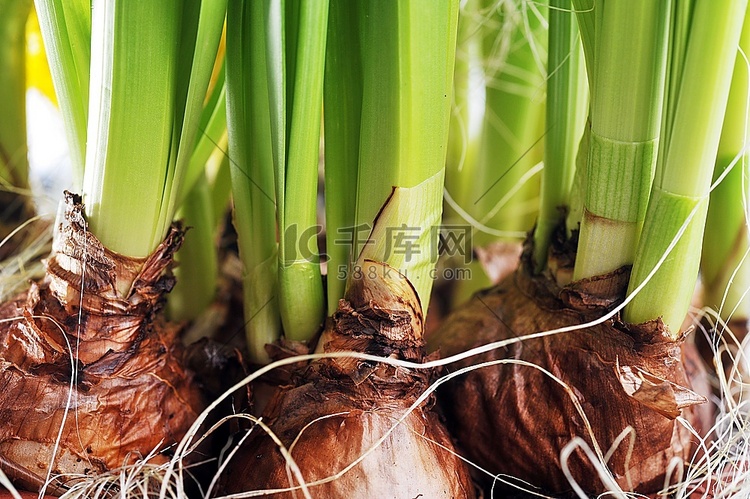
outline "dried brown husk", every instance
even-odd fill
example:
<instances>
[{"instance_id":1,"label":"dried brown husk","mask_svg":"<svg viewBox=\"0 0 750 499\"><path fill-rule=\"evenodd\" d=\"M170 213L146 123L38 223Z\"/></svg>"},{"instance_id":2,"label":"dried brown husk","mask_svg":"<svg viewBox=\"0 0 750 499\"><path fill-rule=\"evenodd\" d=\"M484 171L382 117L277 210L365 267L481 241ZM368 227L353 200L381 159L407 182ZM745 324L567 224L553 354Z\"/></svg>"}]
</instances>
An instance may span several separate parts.
<instances>
[{"instance_id":1,"label":"dried brown husk","mask_svg":"<svg viewBox=\"0 0 750 499\"><path fill-rule=\"evenodd\" d=\"M672 458L686 464L695 451L696 438L676 418L685 417L700 433L710 426L711 412L703 395L708 393L704 370L695 350L682 339L673 342L660 319L641 325L626 324L614 319L589 328L516 343L464 360L452 369L500 359L511 359L510 363L474 370L448 383L439 396L459 449L487 471L521 479L538 490L557 495L568 495L572 488L561 467L561 450L577 436L595 450L590 428L604 456L624 429L632 426L634 437L623 440L606 463L619 487L647 494L661 489ZM471 301L448 317L430 343L445 356L492 342L589 322L601 316L621 299L628 269L560 288L547 276L531 276L528 251L521 267L494 288L476 294ZM590 495L607 490L591 461L579 447L566 462L576 482ZM514 360L533 364L559 378L569 390L541 370ZM573 400L579 403L587 419L583 419ZM511 487L496 481L496 490Z\"/></svg>"},{"instance_id":2,"label":"dried brown husk","mask_svg":"<svg viewBox=\"0 0 750 499\"><path fill-rule=\"evenodd\" d=\"M338 498L365 497L399 498L430 497L472 498L476 495L465 464L453 453L451 440L433 407L432 397L411 412L409 408L429 386L433 374L426 370L412 370L350 358L317 360L293 373L293 384L278 389L264 412L263 420L289 450L306 483L329 480L308 489L313 497ZM384 264L368 261L377 271L377 277L353 281L322 337L324 352L352 351L419 362L424 361L423 318L417 295L406 278ZM284 489L298 484L287 469L286 462L278 447L257 425L224 472L222 489L226 494L261 489ZM272 497L298 497L300 492L284 492ZM339 476L334 476L353 464L352 468Z\"/></svg>"},{"instance_id":3,"label":"dried brown husk","mask_svg":"<svg viewBox=\"0 0 750 499\"><path fill-rule=\"evenodd\" d=\"M119 467L179 441L204 405L192 374L183 367L185 353L177 337L178 329L160 318L165 295L175 283L168 269L182 241L183 231L176 226L152 255L143 259L128 258L107 250L87 229L79 197L66 192L65 212L57 228L52 254L46 261L46 275L26 292L0 306L0 416L0 455L4 471L26 488L40 488L51 462L53 474L95 474ZM167 461L168 455L161 453L152 458L154 463Z\"/></svg>"}]
</instances>

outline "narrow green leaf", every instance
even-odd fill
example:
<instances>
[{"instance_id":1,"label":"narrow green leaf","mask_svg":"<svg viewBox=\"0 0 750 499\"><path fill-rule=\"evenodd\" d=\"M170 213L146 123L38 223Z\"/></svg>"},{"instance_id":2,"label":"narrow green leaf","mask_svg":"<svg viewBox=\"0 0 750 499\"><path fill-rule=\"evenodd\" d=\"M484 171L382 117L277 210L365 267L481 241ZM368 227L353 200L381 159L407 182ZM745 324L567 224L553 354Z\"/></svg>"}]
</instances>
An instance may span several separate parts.
<instances>
[{"instance_id":1,"label":"narrow green leaf","mask_svg":"<svg viewBox=\"0 0 750 499\"><path fill-rule=\"evenodd\" d=\"M92 231L111 249L132 256L146 256L160 243L173 219L180 188L182 172L191 156L205 94L218 45L224 18L224 4L220 1L186 7L177 0L158 2L136 2L95 0L93 7L92 28L91 100L84 188L84 199ZM152 207L146 217L133 217L134 206Z\"/></svg>"},{"instance_id":2,"label":"narrow green leaf","mask_svg":"<svg viewBox=\"0 0 750 499\"><path fill-rule=\"evenodd\" d=\"M279 269L280 309L285 335L292 340L310 340L321 327L325 308L317 242L317 195L320 136L328 13L328 0L288 0L286 13L291 15L291 21L286 25L287 91L287 131L288 139L284 177L284 199L278 206L283 215L280 225L280 262ZM302 304L298 296L306 296Z\"/></svg>"},{"instance_id":3,"label":"narrow green leaf","mask_svg":"<svg viewBox=\"0 0 750 499\"><path fill-rule=\"evenodd\" d=\"M87 137L87 121L89 101L89 75L91 55L91 46L92 0L35 0L35 4L41 31L49 62L53 83L65 125L73 169L73 188L79 189L83 182Z\"/></svg>"},{"instance_id":4,"label":"narrow green leaf","mask_svg":"<svg viewBox=\"0 0 750 499\"><path fill-rule=\"evenodd\" d=\"M691 295L696 281L711 178L725 112L737 47L747 6L747 0L731 0L724 2L697 2L689 34L684 66L678 87L671 135L665 155L665 164L655 180L652 197L659 197L650 203L629 286L629 292L640 286L662 258L669 242L674 238L687 219L688 211L694 215L692 221L674 249L652 278L625 309L625 319L631 322L642 322L662 316L673 337L677 338L689 301L685 297Z\"/></svg>"},{"instance_id":5,"label":"narrow green leaf","mask_svg":"<svg viewBox=\"0 0 750 499\"><path fill-rule=\"evenodd\" d=\"M567 0L551 0L549 13L547 102L544 165L541 181L541 197L539 214L534 234L534 259L536 271L540 271L546 267L549 242L556 227L561 223L569 207L579 141L585 124L588 102L584 94L585 86L581 48L575 16L563 7L571 3Z\"/></svg>"},{"instance_id":6,"label":"narrow green leaf","mask_svg":"<svg viewBox=\"0 0 750 499\"><path fill-rule=\"evenodd\" d=\"M670 3L647 0L608 0L595 4L595 38L593 67L589 67L591 87L590 133L583 216L580 232L581 244L577 254L574 276L575 280L602 274L632 263L636 249L656 164L666 70ZM616 254L599 252L608 247L619 248ZM591 46L590 42L584 41L584 47Z\"/></svg>"},{"instance_id":7,"label":"narrow green leaf","mask_svg":"<svg viewBox=\"0 0 750 499\"><path fill-rule=\"evenodd\" d=\"M243 282L245 315L247 319L246 335L252 361L265 364L269 360L262 345L275 341L280 335L281 329L278 306L276 220L276 208L274 190L274 154L271 126L271 103L269 83L266 38L269 3L255 1L229 2L228 7L226 73L227 124L229 141L230 170L234 205L234 223L238 236L239 251L244 267Z\"/></svg>"},{"instance_id":8,"label":"narrow green leaf","mask_svg":"<svg viewBox=\"0 0 750 499\"><path fill-rule=\"evenodd\" d=\"M327 242L326 249L328 257L327 293L328 315L336 311L339 299L343 297L348 271L352 259L351 248L355 218L362 96L362 65L358 29L358 5L348 0L332 0L330 5L326 59L324 116L325 122L325 190Z\"/></svg>"},{"instance_id":9,"label":"narrow green leaf","mask_svg":"<svg viewBox=\"0 0 750 499\"><path fill-rule=\"evenodd\" d=\"M226 90L223 77L221 83L216 88L211 100L206 103L198 130L198 135L189 164L184 173L182 192L192 189L196 181L200 178L206 163L211 155L226 135L227 131L226 104Z\"/></svg>"},{"instance_id":10,"label":"narrow green leaf","mask_svg":"<svg viewBox=\"0 0 750 499\"><path fill-rule=\"evenodd\" d=\"M215 62L223 28L227 4L227 0L203 0L199 2L188 2L184 4L181 23L175 92L176 100L170 161L174 163L167 168L159 225L153 238L160 241L167 232L182 195L184 177L194 153L194 146L204 108L204 102Z\"/></svg>"},{"instance_id":11,"label":"narrow green leaf","mask_svg":"<svg viewBox=\"0 0 750 499\"><path fill-rule=\"evenodd\" d=\"M577 18L584 54L586 65L588 69L589 87L593 89L591 69L596 67L597 27L597 16L601 15L603 0L599 0L598 5L596 0L571 0L570 4ZM557 8L562 9L562 5L556 5Z\"/></svg>"},{"instance_id":12,"label":"narrow green leaf","mask_svg":"<svg viewBox=\"0 0 750 499\"><path fill-rule=\"evenodd\" d=\"M28 186L28 162L27 155L25 93L26 95L25 60L25 25L32 4L30 0L0 0L0 156L0 189L10 186L21 189Z\"/></svg>"},{"instance_id":13,"label":"narrow green leaf","mask_svg":"<svg viewBox=\"0 0 750 499\"><path fill-rule=\"evenodd\" d=\"M213 202L213 212L216 217L214 221L216 226L220 226L226 218L230 203L232 187L229 156L225 151L228 149L227 144L227 137L222 142L222 148L217 148L210 157L206 169L211 181L211 198Z\"/></svg>"},{"instance_id":14,"label":"narrow green leaf","mask_svg":"<svg viewBox=\"0 0 750 499\"><path fill-rule=\"evenodd\" d=\"M661 144L669 144L671 137L675 111L679 94L679 87L682 77L690 31L690 25L696 0L673 0L673 6L671 14L670 31L668 46L667 73L663 103L662 122L660 138ZM665 165L667 147L660 147L658 155L656 177L661 178L661 169Z\"/></svg>"},{"instance_id":15,"label":"narrow green leaf","mask_svg":"<svg viewBox=\"0 0 750 499\"><path fill-rule=\"evenodd\" d=\"M286 90L287 86L286 79L285 31L284 24L285 0L263 0L266 19L265 30L266 70L270 110L271 140L273 155L276 196L278 206L283 207L285 202L285 178L287 147ZM280 226L284 226L284 210L278 210L277 219ZM278 235L282 243L284 235L283 231Z\"/></svg>"}]
</instances>

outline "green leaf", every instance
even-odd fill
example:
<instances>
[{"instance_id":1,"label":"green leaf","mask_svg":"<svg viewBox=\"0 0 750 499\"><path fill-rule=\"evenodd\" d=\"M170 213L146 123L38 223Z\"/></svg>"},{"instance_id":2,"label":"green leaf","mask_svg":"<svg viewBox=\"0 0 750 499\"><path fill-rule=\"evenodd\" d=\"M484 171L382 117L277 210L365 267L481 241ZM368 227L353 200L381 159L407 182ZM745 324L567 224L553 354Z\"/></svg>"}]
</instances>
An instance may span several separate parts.
<instances>
[{"instance_id":1,"label":"green leaf","mask_svg":"<svg viewBox=\"0 0 750 499\"><path fill-rule=\"evenodd\" d=\"M549 13L547 103L546 108L546 127L544 161L541 182L541 194L539 214L534 233L534 260L536 271L546 268L549 243L554 231L562 221L569 206L579 142L585 124L588 101L585 94L585 79L579 35L574 15L564 8L571 3L567 0L551 0Z\"/></svg>"},{"instance_id":2,"label":"green leaf","mask_svg":"<svg viewBox=\"0 0 750 499\"><path fill-rule=\"evenodd\" d=\"M287 96L287 142L286 161L283 180L284 194L278 208L282 215L279 225L280 233L280 262L279 266L280 308L285 335L292 340L309 340L317 333L322 324L325 307L317 244L317 195L319 154L328 13L328 0L287 0L286 42ZM299 296L306 296L304 302L300 303Z\"/></svg>"},{"instance_id":3,"label":"green leaf","mask_svg":"<svg viewBox=\"0 0 750 499\"><path fill-rule=\"evenodd\" d=\"M584 213L580 230L581 242L577 255L574 276L576 280L612 271L633 261L655 171L666 73L670 3L647 0L608 0L595 3L593 13L584 14L589 22L594 15L594 41L584 39L591 34L591 28L583 24L584 48L595 55L587 60L593 64L588 68L591 87L590 134L584 203ZM618 248L616 253L603 253L604 248Z\"/></svg>"},{"instance_id":4,"label":"green leaf","mask_svg":"<svg viewBox=\"0 0 750 499\"><path fill-rule=\"evenodd\" d=\"M641 322L662 316L674 338L679 337L679 329L690 301L684 297L691 295L696 281L711 178L727 102L736 53L748 0L729 0L725 2L697 2L689 34L683 69L678 84L673 86L678 92L671 125L671 134L664 157L665 163L655 179L652 197L659 196L650 203L629 286L629 293L643 283L663 257L667 244L687 221L688 211L694 217L673 251L642 290L625 308L625 319L631 322Z\"/></svg>"},{"instance_id":5,"label":"green leaf","mask_svg":"<svg viewBox=\"0 0 750 499\"><path fill-rule=\"evenodd\" d=\"M278 339L281 332L278 304L276 222L273 149L271 122L270 80L267 76L266 22L269 2L244 1L230 3L228 7L226 73L227 124L229 143L230 168L234 206L234 224L237 232L240 256L244 266L243 282L245 315L247 319L246 334L252 360L261 364L269 361L262 344Z\"/></svg>"},{"instance_id":6,"label":"green leaf","mask_svg":"<svg viewBox=\"0 0 750 499\"><path fill-rule=\"evenodd\" d=\"M404 241L426 241L435 229L442 211L441 195L446 157L457 27L458 2L453 0L417 0L401 2L381 2L369 1L359 4L363 73L363 88L355 227L373 225L379 213L378 229L372 233L372 248L386 248L389 236L399 237L398 232L406 222ZM378 252L374 255L411 278L434 266L435 260L427 245L422 245L409 261L397 252ZM423 308L427 309L432 280L411 280L419 293ZM413 201L393 204L402 188L414 188L421 202L417 210ZM380 212L386 203L396 213L386 216Z\"/></svg>"},{"instance_id":7,"label":"green leaf","mask_svg":"<svg viewBox=\"0 0 750 499\"><path fill-rule=\"evenodd\" d=\"M327 293L328 315L333 314L338 306L338 301L343 297L348 270L352 262L351 243L347 236L355 225L355 218L362 98L362 65L358 29L358 5L350 0L331 0L329 14L325 77L325 205L327 240L326 250L328 257Z\"/></svg>"},{"instance_id":8,"label":"green leaf","mask_svg":"<svg viewBox=\"0 0 750 499\"><path fill-rule=\"evenodd\" d=\"M32 4L30 0L0 0L0 63L0 189L11 187L24 188L28 186L28 170L26 128L26 120L25 35L25 25Z\"/></svg>"},{"instance_id":9,"label":"green leaf","mask_svg":"<svg viewBox=\"0 0 750 499\"><path fill-rule=\"evenodd\" d=\"M75 189L79 189L83 182L87 137L87 121L89 101L89 75L91 55L91 18L92 2L88 0L35 0L35 4L41 31L49 62L53 83L65 125L73 168L73 184Z\"/></svg>"},{"instance_id":10,"label":"green leaf","mask_svg":"<svg viewBox=\"0 0 750 499\"><path fill-rule=\"evenodd\" d=\"M182 173L191 157L205 95L221 34L225 4L220 1L203 2L186 7L180 1L138 2L95 0L93 6L92 29L91 98L84 190L84 201L92 230L107 247L126 255L140 257L148 255L163 239L174 216L180 194ZM133 217L135 206L148 208L144 217Z\"/></svg>"}]
</instances>

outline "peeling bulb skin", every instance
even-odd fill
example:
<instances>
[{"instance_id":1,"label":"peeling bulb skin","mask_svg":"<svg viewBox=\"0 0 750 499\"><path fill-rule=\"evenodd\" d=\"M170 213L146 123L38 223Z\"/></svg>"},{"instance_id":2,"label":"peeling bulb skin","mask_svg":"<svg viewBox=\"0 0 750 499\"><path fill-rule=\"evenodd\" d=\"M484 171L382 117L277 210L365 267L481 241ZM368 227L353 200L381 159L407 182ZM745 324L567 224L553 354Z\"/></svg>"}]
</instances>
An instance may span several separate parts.
<instances>
[{"instance_id":1,"label":"peeling bulb skin","mask_svg":"<svg viewBox=\"0 0 750 499\"><path fill-rule=\"evenodd\" d=\"M688 466L698 441L676 417L684 417L702 435L711 427L711 411L705 395L709 393L705 372L694 347L682 338L672 342L668 331L659 320L637 326L612 320L593 327L520 342L451 365L451 370L505 358L507 363L476 369L445 384L437 394L460 453L490 472L517 478L508 482L518 485L525 481L527 490L566 497L575 493L560 463L560 456L567 444L577 437L604 460L614 483L624 490L650 494L661 490L671 460L676 459ZM476 294L467 304L450 315L429 342L445 357L488 343L589 322L602 316L615 305L623 282L622 269L587 282L579 281L560 289L548 276L531 277L530 252L527 248L520 268L497 286ZM612 490L601 479L586 453L580 447L573 450L566 462L571 475L585 492L593 496ZM516 493L518 488L501 481L494 484L495 492ZM608 457L608 452L628 426L633 429Z\"/></svg>"},{"instance_id":2,"label":"peeling bulb skin","mask_svg":"<svg viewBox=\"0 0 750 499\"><path fill-rule=\"evenodd\" d=\"M72 474L91 475L119 467L179 441L204 405L193 374L184 367L185 353L178 339L178 328L165 322L160 313L165 295L175 283L168 269L184 233L176 226L152 255L144 259L131 259L108 251L87 229L79 197L66 193L66 212L57 232L45 277L26 292L0 306L0 416L0 459L8 476L25 484L43 484L51 462L62 483ZM151 462L167 462L168 456L158 453ZM59 448L52 459L59 432ZM127 294L121 292L127 282Z\"/></svg>"},{"instance_id":3,"label":"peeling bulb skin","mask_svg":"<svg viewBox=\"0 0 750 499\"><path fill-rule=\"evenodd\" d=\"M318 359L292 373L292 384L278 389L263 413L263 420L281 441L293 459L312 497L339 498L368 497L391 498L474 498L476 493L465 464L455 455L449 435L434 409L433 396L407 415L408 409L430 385L434 374L428 370L411 370L350 358ZM423 318L416 293L406 278L385 264L369 261L379 272L350 283L345 299L341 300L320 341L324 352L354 351L421 362L425 360L422 336ZM258 426L254 426L248 438L234 456L222 476L221 493L228 494L257 490L269 490L269 496L283 498L301 497L298 476L289 467L277 444ZM296 491L283 490L296 486ZM270 489L280 491L271 495Z\"/></svg>"}]
</instances>

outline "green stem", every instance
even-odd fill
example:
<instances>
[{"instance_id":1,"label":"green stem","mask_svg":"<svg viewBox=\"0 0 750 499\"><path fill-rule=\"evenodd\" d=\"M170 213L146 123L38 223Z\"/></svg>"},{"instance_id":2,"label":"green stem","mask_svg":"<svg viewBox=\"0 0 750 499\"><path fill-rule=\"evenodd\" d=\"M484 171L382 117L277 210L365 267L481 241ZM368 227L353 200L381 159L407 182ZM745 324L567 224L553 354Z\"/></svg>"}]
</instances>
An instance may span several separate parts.
<instances>
[{"instance_id":1,"label":"green stem","mask_svg":"<svg viewBox=\"0 0 750 499\"><path fill-rule=\"evenodd\" d=\"M690 25L696 0L674 0L671 16L667 63L667 77L665 87L660 140L660 144L669 144L674 123L674 116L679 94L679 89L684 67L686 51L690 33ZM656 177L661 177L660 169L666 164L666 157L667 147L660 147L658 153Z\"/></svg>"},{"instance_id":2,"label":"green stem","mask_svg":"<svg viewBox=\"0 0 750 499\"><path fill-rule=\"evenodd\" d=\"M227 215L232 195L232 184L229 155L225 152L228 148L226 135L220 143L220 147L216 148L209 158L206 167L206 171L211 186L212 212L215 218L214 225L220 228Z\"/></svg>"},{"instance_id":3,"label":"green stem","mask_svg":"<svg viewBox=\"0 0 750 499\"><path fill-rule=\"evenodd\" d=\"M110 249L134 257L145 257L162 241L174 217L181 188L181 179L192 153L204 99L221 35L226 5L220 1L189 5L170 0L155 2L111 2L96 0L93 5L90 113L84 189L84 200L92 232ZM153 207L145 217L133 217L133 206Z\"/></svg>"},{"instance_id":4,"label":"green stem","mask_svg":"<svg viewBox=\"0 0 750 499\"><path fill-rule=\"evenodd\" d=\"M210 187L204 175L189 193L177 214L178 218L182 219L185 226L190 228L185 236L184 244L175 259L178 265L174 270L177 282L169 296L168 305L169 316L174 320L183 321L195 320L215 300L218 274L218 264L215 241L216 225L215 227Z\"/></svg>"},{"instance_id":5,"label":"green stem","mask_svg":"<svg viewBox=\"0 0 750 499\"><path fill-rule=\"evenodd\" d=\"M574 15L563 8L570 3L566 0L552 0L550 4L547 95L544 167L541 180L541 199L538 219L534 234L534 258L535 268L538 272L546 268L548 249L553 232L563 220L568 211L575 170L578 145L586 118L587 100L583 93L585 89L578 30Z\"/></svg>"},{"instance_id":6,"label":"green stem","mask_svg":"<svg viewBox=\"0 0 750 499\"><path fill-rule=\"evenodd\" d=\"M436 261L430 243L442 213L442 193L451 99L451 92L457 28L458 0L415 0L410 2L366 2L361 4L360 23L362 30L363 75L364 79L357 196L356 225L374 225L369 242L359 254L357 261L360 267L367 258L387 263L407 276L418 292L423 309L427 310L432 282L431 273Z\"/></svg>"},{"instance_id":7,"label":"green stem","mask_svg":"<svg viewBox=\"0 0 750 499\"><path fill-rule=\"evenodd\" d=\"M198 137L195 143L194 149L184 176L184 186L183 191L187 193L192 190L196 182L201 178L206 163L218 145L225 137L227 127L226 108L226 91L224 73L224 62L218 79L204 108L198 128Z\"/></svg>"},{"instance_id":8,"label":"green stem","mask_svg":"<svg viewBox=\"0 0 750 499\"><path fill-rule=\"evenodd\" d=\"M685 231L651 279L626 307L624 317L627 321L638 323L660 317L676 339L693 293L698 271L700 249L708 202L709 187L724 117L736 52L748 0L732 0L724 2L697 2L686 51L672 123L672 131L665 155L665 164L655 179L652 195L629 286L629 294L642 284L662 259L669 245L684 227Z\"/></svg>"},{"instance_id":9,"label":"green stem","mask_svg":"<svg viewBox=\"0 0 750 499\"><path fill-rule=\"evenodd\" d=\"M282 334L278 308L277 279L276 207L274 192L274 170L273 147L270 124L271 114L267 70L266 24L268 4L256 1L230 2L228 7L227 42L226 80L227 102L227 119L230 165L234 206L234 225L237 233L240 256L244 266L243 283L247 342L251 360L257 363L267 363L269 359L264 348L265 344L274 342Z\"/></svg>"},{"instance_id":10,"label":"green stem","mask_svg":"<svg viewBox=\"0 0 750 499\"><path fill-rule=\"evenodd\" d=\"M26 101L25 26L31 7L31 0L0 0L0 53L0 108L2 115L0 122L0 189L11 187L22 189L28 187L28 169L26 127Z\"/></svg>"},{"instance_id":11,"label":"green stem","mask_svg":"<svg viewBox=\"0 0 750 499\"><path fill-rule=\"evenodd\" d=\"M328 0L296 0L287 2L288 11L292 13L291 22L286 25L286 84L287 146L283 177L276 177L277 187L283 185L284 193L283 198L278 199L280 252L279 257L279 304L284 332L288 339L306 341L312 339L322 326L325 304L317 244L317 196L320 132L322 109L325 54L328 14Z\"/></svg>"},{"instance_id":12,"label":"green stem","mask_svg":"<svg viewBox=\"0 0 750 499\"><path fill-rule=\"evenodd\" d=\"M89 87L91 52L91 22L92 2L88 0L35 0L35 5L46 50L55 91L65 125L65 129L73 168L73 188L77 190L81 188L83 182L87 137L87 120L89 101Z\"/></svg>"},{"instance_id":13,"label":"green stem","mask_svg":"<svg viewBox=\"0 0 750 499\"><path fill-rule=\"evenodd\" d=\"M603 274L632 263L648 201L649 192L655 169L665 77L670 3L647 0L611 0L596 4L596 36L595 45L584 43L584 48L595 49L594 68L589 68L591 83L591 127L583 214L574 276L575 280Z\"/></svg>"},{"instance_id":14,"label":"green stem","mask_svg":"<svg viewBox=\"0 0 750 499\"><path fill-rule=\"evenodd\" d=\"M290 340L309 341L318 331L323 321L324 297L317 245L317 189L328 1L294 0L283 2L265 0L256 2L240 2L230 8L227 42L227 97L235 223L240 240L240 253L245 266L245 313L248 318L247 335L252 358L258 362L268 361L263 346L278 337L279 315L285 336Z\"/></svg>"},{"instance_id":15,"label":"green stem","mask_svg":"<svg viewBox=\"0 0 750 499\"><path fill-rule=\"evenodd\" d=\"M713 182L726 173L724 179L711 191L700 265L703 288L703 303L717 311L723 320L737 319L747 321L750 317L750 298L745 294L750 287L750 259L747 254L750 246L747 224L748 212L745 206L747 183L748 153L747 149L750 139L747 117L750 92L747 63L742 54L738 52L736 59L714 170ZM745 54L750 53L750 17L747 12L739 45Z\"/></svg>"},{"instance_id":16,"label":"green stem","mask_svg":"<svg viewBox=\"0 0 750 499\"><path fill-rule=\"evenodd\" d=\"M577 23L580 31L586 66L588 69L587 75L589 79L589 86L593 93L593 70L596 66L597 26L601 29L600 18L602 12L601 1L598 8L595 0L571 0L572 5L577 19Z\"/></svg>"},{"instance_id":17,"label":"green stem","mask_svg":"<svg viewBox=\"0 0 750 499\"><path fill-rule=\"evenodd\" d=\"M338 306L339 299L343 297L347 276L351 263L351 249L356 235L355 220L356 195L362 103L362 64L360 53L357 5L350 5L350 0L331 0L329 15L325 86L325 179L327 250L328 258L327 291L328 315L333 314Z\"/></svg>"}]
</instances>

